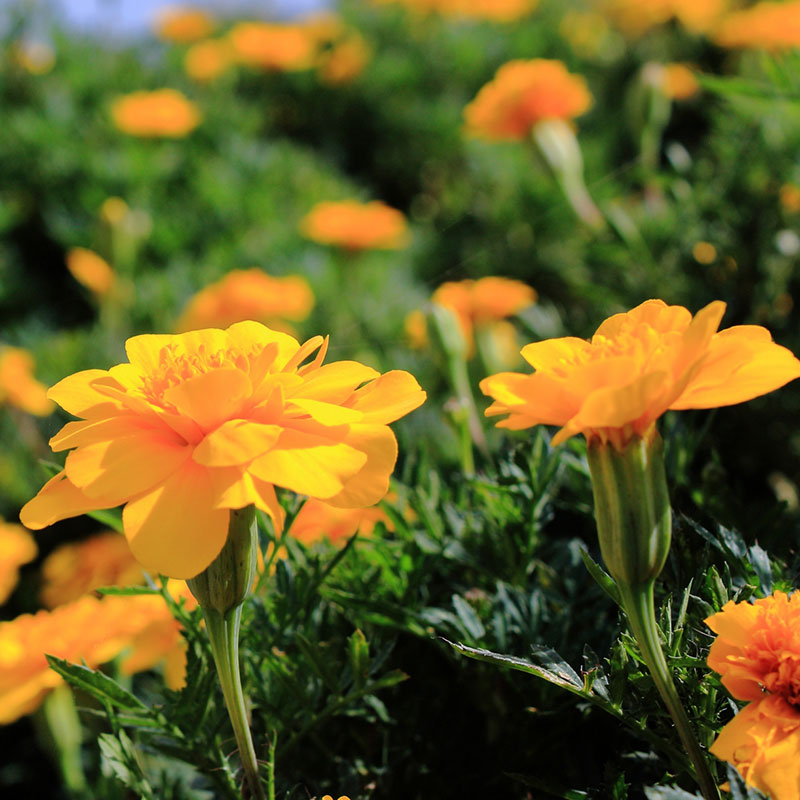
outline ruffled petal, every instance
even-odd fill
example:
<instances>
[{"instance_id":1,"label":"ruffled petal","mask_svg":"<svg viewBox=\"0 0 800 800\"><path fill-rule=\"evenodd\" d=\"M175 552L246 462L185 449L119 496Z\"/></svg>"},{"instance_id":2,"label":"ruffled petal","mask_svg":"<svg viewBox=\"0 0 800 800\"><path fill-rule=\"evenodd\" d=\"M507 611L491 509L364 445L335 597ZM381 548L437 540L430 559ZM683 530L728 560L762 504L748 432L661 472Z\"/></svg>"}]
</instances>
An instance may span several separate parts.
<instances>
[{"instance_id":1,"label":"ruffled petal","mask_svg":"<svg viewBox=\"0 0 800 800\"><path fill-rule=\"evenodd\" d=\"M393 370L382 375L367 385L357 390L347 402L348 406L363 412L362 423L385 425L398 419L425 403L427 395L412 375L402 370Z\"/></svg>"},{"instance_id":2,"label":"ruffled petal","mask_svg":"<svg viewBox=\"0 0 800 800\"><path fill-rule=\"evenodd\" d=\"M281 435L282 429L279 425L266 424L239 419L234 419L226 422L206 436L200 444L194 449L193 458L196 462L209 467L222 467L242 465L265 453L273 447Z\"/></svg>"},{"instance_id":3,"label":"ruffled petal","mask_svg":"<svg viewBox=\"0 0 800 800\"><path fill-rule=\"evenodd\" d=\"M87 419L108 416L117 412L121 406L107 396L102 394L92 385L94 381L100 378L108 378L110 374L106 370L92 369L78 372L63 379L48 390L47 396L69 413L75 416Z\"/></svg>"},{"instance_id":4,"label":"ruffled petal","mask_svg":"<svg viewBox=\"0 0 800 800\"><path fill-rule=\"evenodd\" d=\"M237 368L219 368L182 381L164 392L164 399L175 406L179 413L192 419L206 431L211 430L240 411L244 400L252 393L252 386L248 376Z\"/></svg>"},{"instance_id":5,"label":"ruffled petal","mask_svg":"<svg viewBox=\"0 0 800 800\"><path fill-rule=\"evenodd\" d=\"M208 470L189 459L181 468L153 490L129 502L123 510L123 527L134 556L149 570L180 579L192 578L208 566L219 553L227 538L229 511L212 507L209 499L213 492L214 486Z\"/></svg>"}]
</instances>

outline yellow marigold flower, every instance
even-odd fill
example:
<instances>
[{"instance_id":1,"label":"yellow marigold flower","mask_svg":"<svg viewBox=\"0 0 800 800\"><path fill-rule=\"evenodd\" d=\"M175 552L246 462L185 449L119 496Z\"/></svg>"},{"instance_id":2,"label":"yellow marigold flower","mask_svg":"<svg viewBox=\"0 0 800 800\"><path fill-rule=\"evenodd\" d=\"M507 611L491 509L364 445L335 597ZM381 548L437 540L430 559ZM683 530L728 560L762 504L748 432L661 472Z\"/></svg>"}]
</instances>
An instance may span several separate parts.
<instances>
[{"instance_id":1,"label":"yellow marigold flower","mask_svg":"<svg viewBox=\"0 0 800 800\"><path fill-rule=\"evenodd\" d=\"M777 800L791 800L800 794L800 618L800 592L789 595L776 591L772 596L749 603L727 602L721 611L706 619L706 623L717 635L708 655L708 667L720 673L723 685L738 699L752 701L723 728L711 749L716 756L735 765L747 783Z\"/></svg>"},{"instance_id":2,"label":"yellow marigold flower","mask_svg":"<svg viewBox=\"0 0 800 800\"><path fill-rule=\"evenodd\" d=\"M19 567L33 560L37 554L37 546L30 534L20 525L5 522L0 516L0 605L6 601L16 586L19 576Z\"/></svg>"},{"instance_id":3,"label":"yellow marigold flower","mask_svg":"<svg viewBox=\"0 0 800 800\"><path fill-rule=\"evenodd\" d=\"M426 316L422 310L417 309L408 313L405 318L404 323L404 331L410 347L414 349L423 349L427 347L429 343Z\"/></svg>"},{"instance_id":4,"label":"yellow marigold flower","mask_svg":"<svg viewBox=\"0 0 800 800\"><path fill-rule=\"evenodd\" d=\"M0 405L7 403L35 415L44 416L49 415L54 407L52 402L47 398L46 387L33 377L34 359L28 351L21 348L7 347L0 347Z\"/></svg>"},{"instance_id":5,"label":"yellow marigold flower","mask_svg":"<svg viewBox=\"0 0 800 800\"><path fill-rule=\"evenodd\" d=\"M334 42L331 47L320 53L317 62L317 69L321 80L330 85L340 85L348 83L361 74L369 61L371 56L371 51L364 38L356 31L352 31L342 38Z\"/></svg>"},{"instance_id":6,"label":"yellow marigold flower","mask_svg":"<svg viewBox=\"0 0 800 800\"><path fill-rule=\"evenodd\" d=\"M380 507L360 508L343 508L332 506L320 500L308 499L292 523L290 535L307 545L327 537L334 544L350 538L357 530L364 535L370 535L378 522L383 522L389 531L394 529L386 513Z\"/></svg>"},{"instance_id":7,"label":"yellow marigold flower","mask_svg":"<svg viewBox=\"0 0 800 800\"><path fill-rule=\"evenodd\" d=\"M125 504L122 523L135 557L150 570L179 578L192 578L212 563L226 541L230 511L254 504L281 525L283 514L273 489L276 485L347 508L374 504L386 493L397 452L396 438L387 425L420 405L426 396L412 376L400 370L382 374L356 362L336 362L322 366L328 342L318 335L301 346L295 338L250 321L234 324L226 330L208 329L173 335L139 335L126 341L129 362L105 370L89 369L67 377L51 388L48 395L67 411L82 419L69 423L49 442L55 451L70 449L65 466L21 511L21 521L34 530L86 511Z\"/></svg>"},{"instance_id":8,"label":"yellow marigold flower","mask_svg":"<svg viewBox=\"0 0 800 800\"><path fill-rule=\"evenodd\" d=\"M556 60L535 59L510 61L499 68L494 79L483 87L474 99L464 110L467 133L487 140L520 140L528 137L532 128L542 120L553 119L568 120L587 112L593 100L583 78L569 73L563 63Z\"/></svg>"},{"instance_id":9,"label":"yellow marigold flower","mask_svg":"<svg viewBox=\"0 0 800 800\"><path fill-rule=\"evenodd\" d=\"M155 595L98 598L87 596L54 610L22 615L8 622L0 622L0 724L7 724L36 709L49 691L62 684L62 678L48 666L44 653L95 667L112 660L123 653L127 654L119 666L127 674L154 666L166 659L169 679L173 687L180 687L180 677L175 667L184 656L179 624L171 615L162 597Z\"/></svg>"},{"instance_id":10,"label":"yellow marigold flower","mask_svg":"<svg viewBox=\"0 0 800 800\"><path fill-rule=\"evenodd\" d=\"M316 56L317 42L314 36L301 25L285 25L257 22L242 22L235 25L228 34L229 40L235 56L241 63L270 70L288 71L303 70L312 67Z\"/></svg>"},{"instance_id":11,"label":"yellow marigold flower","mask_svg":"<svg viewBox=\"0 0 800 800\"><path fill-rule=\"evenodd\" d=\"M379 4L386 4L394 2L400 3L414 12L424 14L435 13L445 16L455 16L501 22L510 22L518 19L530 13L538 4L538 0L373 0Z\"/></svg>"},{"instance_id":12,"label":"yellow marigold flower","mask_svg":"<svg viewBox=\"0 0 800 800\"><path fill-rule=\"evenodd\" d=\"M101 297L109 293L115 284L115 277L113 269L104 259L89 249L83 248L73 248L66 254L66 262L68 270L76 280L95 294Z\"/></svg>"},{"instance_id":13,"label":"yellow marigold flower","mask_svg":"<svg viewBox=\"0 0 800 800\"><path fill-rule=\"evenodd\" d=\"M314 304L313 293L307 281L300 276L272 277L257 268L247 270L234 270L225 275L221 280L204 288L192 298L176 324L176 330L183 331L206 327L226 327L239 321L254 320L275 327L279 320L301 321L307 318Z\"/></svg>"},{"instance_id":14,"label":"yellow marigold flower","mask_svg":"<svg viewBox=\"0 0 800 800\"><path fill-rule=\"evenodd\" d=\"M183 138L199 124L201 117L196 105L190 101L180 92L173 89L165 88L153 91L140 91L119 97L113 102L111 110L113 120L117 128L128 134L141 137L162 137Z\"/></svg>"},{"instance_id":15,"label":"yellow marigold flower","mask_svg":"<svg viewBox=\"0 0 800 800\"><path fill-rule=\"evenodd\" d=\"M401 249L408 244L408 226L403 214L380 201L361 203L357 201L342 201L340 202L323 202L316 204L300 223L300 230L308 238L319 243L330 245L353 251L368 249Z\"/></svg>"},{"instance_id":16,"label":"yellow marigold flower","mask_svg":"<svg viewBox=\"0 0 800 800\"><path fill-rule=\"evenodd\" d=\"M136 561L124 536L110 530L76 543L67 543L56 548L42 563L42 587L40 591L42 605L51 608L71 602L96 589L108 586L129 586L143 583L144 579L141 565Z\"/></svg>"},{"instance_id":17,"label":"yellow marigold flower","mask_svg":"<svg viewBox=\"0 0 800 800\"><path fill-rule=\"evenodd\" d=\"M697 33L708 31L714 26L729 4L729 0L605 0L598 5L622 32L632 36L638 36L652 28L665 23L674 18L690 31Z\"/></svg>"},{"instance_id":18,"label":"yellow marigold flower","mask_svg":"<svg viewBox=\"0 0 800 800\"><path fill-rule=\"evenodd\" d=\"M659 87L665 96L673 100L683 100L688 99L698 93L700 86L694 73L690 67L685 64L675 62L662 65L659 72Z\"/></svg>"},{"instance_id":19,"label":"yellow marigold flower","mask_svg":"<svg viewBox=\"0 0 800 800\"><path fill-rule=\"evenodd\" d=\"M768 50L777 50L791 48L800 46L800 1L796 0L792 2L762 2L748 8L732 12L724 17L715 31L713 37L717 43L725 47L736 48L760 48Z\"/></svg>"},{"instance_id":20,"label":"yellow marigold flower","mask_svg":"<svg viewBox=\"0 0 800 800\"><path fill-rule=\"evenodd\" d=\"M215 24L213 18L206 12L198 8L172 6L164 8L157 13L154 25L155 32L158 37L164 40L180 43L192 42L207 36L214 30Z\"/></svg>"},{"instance_id":21,"label":"yellow marigold flower","mask_svg":"<svg viewBox=\"0 0 800 800\"><path fill-rule=\"evenodd\" d=\"M536 291L521 281L493 276L475 280L465 280L457 282L447 282L438 287L432 296L432 302L450 309L455 312L460 324L464 338L470 350L474 347L474 327L508 318L536 302L537 296Z\"/></svg>"},{"instance_id":22,"label":"yellow marigold flower","mask_svg":"<svg viewBox=\"0 0 800 800\"><path fill-rule=\"evenodd\" d=\"M322 800L333 800L332 796L330 795L327 795L323 796ZM350 798L346 796L341 796L337 799L340 800L350 800Z\"/></svg>"},{"instance_id":23,"label":"yellow marigold flower","mask_svg":"<svg viewBox=\"0 0 800 800\"><path fill-rule=\"evenodd\" d=\"M627 313L616 314L601 324L590 341L569 337L527 344L520 353L535 370L534 374L500 373L483 380L479 386L496 401L486 411L487 416L509 414L497 427L521 429L540 424L561 426L553 441L555 445L578 433L620 445L636 435L642 436L667 409L704 409L740 403L774 390L800 375L800 361L787 349L773 342L768 331L761 326L744 325L717 332L726 304L716 300L693 316L682 306L669 306L661 300L648 300Z\"/></svg>"},{"instance_id":24,"label":"yellow marigold flower","mask_svg":"<svg viewBox=\"0 0 800 800\"><path fill-rule=\"evenodd\" d=\"M184 57L184 69L191 78L200 82L208 82L213 80L228 69L232 62L233 54L229 43L225 40L216 40L211 39L193 44L187 51Z\"/></svg>"}]
</instances>

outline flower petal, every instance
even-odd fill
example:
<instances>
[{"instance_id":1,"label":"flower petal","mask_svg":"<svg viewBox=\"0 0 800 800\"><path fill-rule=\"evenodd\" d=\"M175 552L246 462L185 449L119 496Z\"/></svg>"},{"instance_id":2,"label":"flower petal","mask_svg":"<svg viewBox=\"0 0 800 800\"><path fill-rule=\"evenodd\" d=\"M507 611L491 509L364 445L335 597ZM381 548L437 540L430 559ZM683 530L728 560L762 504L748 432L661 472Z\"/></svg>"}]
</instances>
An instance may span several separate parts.
<instances>
[{"instance_id":1,"label":"flower petal","mask_svg":"<svg viewBox=\"0 0 800 800\"><path fill-rule=\"evenodd\" d=\"M239 419L224 422L220 427L208 434L195 449L192 457L196 462L209 467L224 467L244 464L265 453L274 446L281 434L282 428L277 425L266 424Z\"/></svg>"},{"instance_id":2,"label":"flower petal","mask_svg":"<svg viewBox=\"0 0 800 800\"><path fill-rule=\"evenodd\" d=\"M92 385L93 381L99 378L108 378L108 372L104 370L92 369L78 372L63 379L49 389L47 395L66 411L72 415L84 418L95 418L115 413L119 409L119 405L100 393Z\"/></svg>"},{"instance_id":3,"label":"flower petal","mask_svg":"<svg viewBox=\"0 0 800 800\"><path fill-rule=\"evenodd\" d=\"M363 383L377 378L381 374L372 368L353 361L342 361L324 365L309 374L297 391L296 396L301 398L318 400L337 404L346 401L356 388Z\"/></svg>"},{"instance_id":4,"label":"flower petal","mask_svg":"<svg viewBox=\"0 0 800 800\"><path fill-rule=\"evenodd\" d=\"M348 406L361 411L364 415L361 422L384 425L394 421L420 406L425 402L427 396L413 376L403 370L393 370L382 375L367 385L357 390L347 402Z\"/></svg>"},{"instance_id":5,"label":"flower petal","mask_svg":"<svg viewBox=\"0 0 800 800\"><path fill-rule=\"evenodd\" d=\"M250 395L252 388L249 378L243 371L235 368L218 368L183 381L164 391L164 399L175 406L179 413L191 418L206 431L211 430L240 411L244 399Z\"/></svg>"},{"instance_id":6,"label":"flower petal","mask_svg":"<svg viewBox=\"0 0 800 800\"><path fill-rule=\"evenodd\" d=\"M172 577L184 579L192 578L208 566L219 553L227 538L229 510L212 508L209 499L214 487L208 470L188 459L181 468L152 491L129 502L123 510L123 523L125 534L135 556L146 568Z\"/></svg>"}]
</instances>

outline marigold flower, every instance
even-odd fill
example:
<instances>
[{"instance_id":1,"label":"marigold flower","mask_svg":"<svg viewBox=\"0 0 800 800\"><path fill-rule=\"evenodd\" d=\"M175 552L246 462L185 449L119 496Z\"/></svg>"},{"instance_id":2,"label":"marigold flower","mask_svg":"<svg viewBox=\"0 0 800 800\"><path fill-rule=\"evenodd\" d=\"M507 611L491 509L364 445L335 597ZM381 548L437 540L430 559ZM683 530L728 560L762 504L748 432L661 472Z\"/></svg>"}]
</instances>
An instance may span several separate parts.
<instances>
[{"instance_id":1,"label":"marigold flower","mask_svg":"<svg viewBox=\"0 0 800 800\"><path fill-rule=\"evenodd\" d=\"M181 665L184 658L179 624L172 616L162 597L158 595L139 596L111 596L100 599L88 596L54 610L22 615L8 622L0 622L0 724L7 724L36 709L49 691L63 683L62 678L48 666L45 653L76 662L84 661L89 667L96 667L126 653L119 667L126 674L150 668L166 660L168 685L179 689L182 680Z\"/></svg>"},{"instance_id":2,"label":"marigold flower","mask_svg":"<svg viewBox=\"0 0 800 800\"><path fill-rule=\"evenodd\" d=\"M290 529L291 536L307 545L326 538L333 543L338 543L350 538L358 531L364 535L370 535L378 522L383 522L389 531L394 529L388 517L382 508L376 506L368 508L343 508L332 506L320 500L308 499L295 518Z\"/></svg>"},{"instance_id":3,"label":"marigold flower","mask_svg":"<svg viewBox=\"0 0 800 800\"><path fill-rule=\"evenodd\" d=\"M321 52L317 60L317 69L320 79L329 85L336 86L348 83L361 74L369 61L371 56L371 51L364 38L356 31L352 31Z\"/></svg>"},{"instance_id":4,"label":"marigold flower","mask_svg":"<svg viewBox=\"0 0 800 800\"><path fill-rule=\"evenodd\" d=\"M215 24L213 18L206 12L200 9L188 7L173 6L164 8L157 13L154 25L155 32L158 37L164 40L180 43L192 42L207 36L214 30Z\"/></svg>"},{"instance_id":5,"label":"marigold flower","mask_svg":"<svg viewBox=\"0 0 800 800\"><path fill-rule=\"evenodd\" d=\"M778 800L787 800L798 797L800 787L800 592L789 596L782 592L776 592L771 596L751 603L730 601L717 613L706 619L706 623L718 635L708 654L708 666L720 674L723 685L738 699L752 701L725 726L710 749L712 753L735 766L748 784Z\"/></svg>"},{"instance_id":6,"label":"marigold flower","mask_svg":"<svg viewBox=\"0 0 800 800\"><path fill-rule=\"evenodd\" d=\"M700 86L691 68L685 64L674 62L666 64L652 64L652 79L657 88L669 99L678 101L688 99L698 93Z\"/></svg>"},{"instance_id":7,"label":"marigold flower","mask_svg":"<svg viewBox=\"0 0 800 800\"><path fill-rule=\"evenodd\" d=\"M439 286L432 295L432 302L450 309L457 315L465 339L471 352L474 347L474 327L508 318L536 302L537 296L536 291L521 281L493 276L475 280L468 279L457 282L447 282Z\"/></svg>"},{"instance_id":8,"label":"marigold flower","mask_svg":"<svg viewBox=\"0 0 800 800\"><path fill-rule=\"evenodd\" d=\"M20 525L6 522L0 516L0 604L4 603L12 593L18 581L20 566L33 560L37 554L37 546L30 534Z\"/></svg>"},{"instance_id":9,"label":"marigold flower","mask_svg":"<svg viewBox=\"0 0 800 800\"><path fill-rule=\"evenodd\" d=\"M599 4L602 9L623 33L637 37L652 28L665 23L674 18L690 31L700 33L710 30L724 12L730 0L605 0Z\"/></svg>"},{"instance_id":10,"label":"marigold flower","mask_svg":"<svg viewBox=\"0 0 800 800\"><path fill-rule=\"evenodd\" d=\"M792 183L787 183L780 187L779 195L780 203L784 210L790 213L795 213L800 212L800 187Z\"/></svg>"},{"instance_id":11,"label":"marigold flower","mask_svg":"<svg viewBox=\"0 0 800 800\"><path fill-rule=\"evenodd\" d=\"M183 138L199 124L201 116L196 105L190 101L180 92L173 89L165 88L160 90L135 92L117 98L112 105L111 111L113 120L117 128L128 134L141 137L162 137Z\"/></svg>"},{"instance_id":12,"label":"marigold flower","mask_svg":"<svg viewBox=\"0 0 800 800\"><path fill-rule=\"evenodd\" d=\"M48 555L42 565L42 586L40 594L41 603L49 609L74 601L98 588L109 586L129 586L144 583L144 578L141 566L135 559L124 536L111 530L78 542L61 545Z\"/></svg>"},{"instance_id":13,"label":"marigold flower","mask_svg":"<svg viewBox=\"0 0 800 800\"><path fill-rule=\"evenodd\" d=\"M527 344L520 353L536 371L532 374L500 373L483 380L479 386L496 401L486 410L487 416L509 414L497 426L520 430L541 423L562 426L552 441L557 444L578 433L621 444L635 435L642 436L667 409L703 409L741 403L771 391L800 376L800 361L787 349L773 342L768 331L761 326L744 325L717 332L726 304L715 301L693 316L682 306L669 306L660 300L649 300L628 312L612 316L599 327L590 341L569 337Z\"/></svg>"},{"instance_id":14,"label":"marigold flower","mask_svg":"<svg viewBox=\"0 0 800 800\"><path fill-rule=\"evenodd\" d=\"M366 249L401 249L408 244L408 227L404 215L399 211L388 206L380 201L361 203L357 201L342 201L340 202L323 202L316 204L300 223L300 230L307 237L319 243L336 246L352 251L358 251Z\"/></svg>"},{"instance_id":15,"label":"marigold flower","mask_svg":"<svg viewBox=\"0 0 800 800\"><path fill-rule=\"evenodd\" d=\"M302 321L307 318L314 304L313 293L307 281L300 276L272 277L257 268L247 270L234 270L228 273L219 281L204 288L192 298L176 323L176 330L183 331L206 327L226 327L239 321L254 320L276 327L280 320Z\"/></svg>"},{"instance_id":16,"label":"marigold flower","mask_svg":"<svg viewBox=\"0 0 800 800\"><path fill-rule=\"evenodd\" d=\"M124 505L123 528L136 558L150 570L174 577L191 578L205 569L219 553L227 538L229 511L254 504L282 525L283 513L275 495L276 485L344 507L374 505L386 492L397 453L396 439L387 425L420 405L426 397L413 377L404 371L379 372L356 362L336 362L322 366L328 342L318 335L301 346L295 338L250 321L238 323L225 330L209 329L174 335L140 335L127 340L128 363L76 373L50 388L49 396L81 420L67 424L50 442L55 451L70 449L65 466L21 511L20 518L27 527L37 529L90 510Z\"/></svg>"},{"instance_id":17,"label":"marigold flower","mask_svg":"<svg viewBox=\"0 0 800 800\"><path fill-rule=\"evenodd\" d=\"M395 2L402 4L414 12L423 14L436 13L445 16L458 16L467 18L482 19L499 22L510 22L518 19L530 13L538 4L538 0L374 0L379 4Z\"/></svg>"},{"instance_id":18,"label":"marigold flower","mask_svg":"<svg viewBox=\"0 0 800 800\"><path fill-rule=\"evenodd\" d=\"M317 48L317 42L314 36L301 25L285 25L256 22L240 22L232 28L228 36L235 57L244 64L265 69L280 71L292 71L308 69L313 66Z\"/></svg>"},{"instance_id":19,"label":"marigold flower","mask_svg":"<svg viewBox=\"0 0 800 800\"><path fill-rule=\"evenodd\" d=\"M196 81L203 82L212 81L228 69L232 62L233 56L229 43L225 40L217 40L209 39L192 45L187 51L184 57L184 68L187 74Z\"/></svg>"},{"instance_id":20,"label":"marigold flower","mask_svg":"<svg viewBox=\"0 0 800 800\"><path fill-rule=\"evenodd\" d=\"M45 416L50 414L54 407L52 402L47 398L46 387L33 377L33 371L35 363L32 355L28 351L21 348L7 347L0 347L0 404L7 403L34 415Z\"/></svg>"},{"instance_id":21,"label":"marigold flower","mask_svg":"<svg viewBox=\"0 0 800 800\"><path fill-rule=\"evenodd\" d=\"M761 48L767 50L779 50L800 46L800 0L791 2L762 2L748 8L732 12L724 17L715 31L713 37L717 44L731 48Z\"/></svg>"},{"instance_id":22,"label":"marigold flower","mask_svg":"<svg viewBox=\"0 0 800 800\"><path fill-rule=\"evenodd\" d=\"M464 110L467 133L487 140L520 140L526 138L534 126L542 120L553 119L568 120L585 113L593 102L584 79L580 76L569 73L563 63L556 59L512 60L499 68L494 79L484 86Z\"/></svg>"},{"instance_id":23,"label":"marigold flower","mask_svg":"<svg viewBox=\"0 0 800 800\"><path fill-rule=\"evenodd\" d=\"M66 255L67 268L76 280L95 294L101 297L109 293L113 288L115 281L114 271L104 259L92 251L84 248L72 248Z\"/></svg>"}]
</instances>

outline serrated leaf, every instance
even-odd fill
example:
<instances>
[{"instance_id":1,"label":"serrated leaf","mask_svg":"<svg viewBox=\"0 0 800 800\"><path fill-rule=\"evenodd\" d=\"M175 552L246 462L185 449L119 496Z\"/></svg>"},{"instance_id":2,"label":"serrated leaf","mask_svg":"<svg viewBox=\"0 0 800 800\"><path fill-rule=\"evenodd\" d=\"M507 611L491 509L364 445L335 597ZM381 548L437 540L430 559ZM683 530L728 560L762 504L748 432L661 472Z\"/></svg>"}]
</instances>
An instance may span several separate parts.
<instances>
[{"instance_id":1,"label":"serrated leaf","mask_svg":"<svg viewBox=\"0 0 800 800\"><path fill-rule=\"evenodd\" d=\"M46 654L50 667L73 686L88 693L102 703L110 703L119 708L134 711L150 711L141 701L102 672L82 665L73 664L61 658Z\"/></svg>"},{"instance_id":2,"label":"serrated leaf","mask_svg":"<svg viewBox=\"0 0 800 800\"><path fill-rule=\"evenodd\" d=\"M579 551L582 559L588 571L601 588L612 600L617 605L621 607L621 601L618 589L615 582L611 576L603 570L601 566L595 561L588 552L585 547L581 547Z\"/></svg>"}]
</instances>

